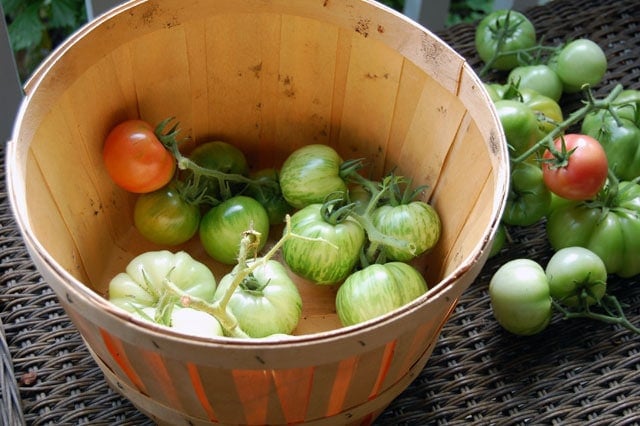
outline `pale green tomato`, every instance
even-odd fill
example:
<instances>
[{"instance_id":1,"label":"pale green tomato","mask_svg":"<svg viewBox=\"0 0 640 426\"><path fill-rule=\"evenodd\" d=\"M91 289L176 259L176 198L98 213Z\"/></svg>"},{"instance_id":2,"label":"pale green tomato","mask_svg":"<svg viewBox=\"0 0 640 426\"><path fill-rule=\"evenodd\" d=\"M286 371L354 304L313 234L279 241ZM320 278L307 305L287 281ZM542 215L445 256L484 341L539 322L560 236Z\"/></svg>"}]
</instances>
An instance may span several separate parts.
<instances>
[{"instance_id":1,"label":"pale green tomato","mask_svg":"<svg viewBox=\"0 0 640 426\"><path fill-rule=\"evenodd\" d=\"M179 288L190 295L198 297L207 301L212 301L216 288L216 279L208 267L192 258L188 253L181 251L174 253L164 250L147 252L139 255L129 262L124 272L119 273L109 282L108 298L114 304L128 311L132 312L145 307L155 307L166 290L165 280L169 280Z\"/></svg>"}]
</instances>

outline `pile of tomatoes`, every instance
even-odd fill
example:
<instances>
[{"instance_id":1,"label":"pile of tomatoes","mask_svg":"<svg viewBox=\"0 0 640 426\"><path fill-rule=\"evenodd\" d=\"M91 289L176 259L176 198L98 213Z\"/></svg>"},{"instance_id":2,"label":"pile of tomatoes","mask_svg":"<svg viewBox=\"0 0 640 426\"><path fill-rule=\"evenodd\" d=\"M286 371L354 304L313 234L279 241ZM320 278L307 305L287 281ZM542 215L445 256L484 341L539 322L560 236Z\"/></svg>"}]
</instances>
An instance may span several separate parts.
<instances>
[{"instance_id":1,"label":"pile of tomatoes","mask_svg":"<svg viewBox=\"0 0 640 426\"><path fill-rule=\"evenodd\" d=\"M117 305L146 319L199 335L220 335L257 338L288 335L294 332L301 315L302 300L291 273L318 285L336 285L336 312L344 326L369 320L403 306L426 292L428 287L423 275L409 263L434 247L441 235L441 220L434 207L418 198L424 187L413 188L410 179L391 173L377 181L363 178L364 159L345 160L330 146L319 144L306 145L290 153L279 169L271 168L251 172L245 155L238 147L223 141L206 141L187 151L177 137L179 132L177 124L167 130L172 120L168 119L154 127L137 118L117 124L107 136L103 148L104 167L115 184L137 195L132 214L135 227L143 237L160 246L162 250L143 253L131 260L125 271L113 278L109 287L109 299ZM183 251L173 252L169 250L197 237L208 255L218 262L232 266L232 270L218 281L207 267ZM267 249L267 240L277 241Z\"/></svg>"},{"instance_id":2,"label":"pile of tomatoes","mask_svg":"<svg viewBox=\"0 0 640 426\"><path fill-rule=\"evenodd\" d=\"M500 252L509 226L530 226L544 221L548 239L555 253L546 269L530 259L517 259L501 266L490 283L490 295L495 316L500 324L515 334L532 334L540 332L548 325L554 307L567 317L580 316L602 319L591 310L600 307L606 316L636 332L640 331L625 320L614 297L605 293L608 273L630 278L640 272L640 91L616 87L603 99L595 99L590 89L602 81L607 69L607 58L600 46L587 38L576 39L555 47L538 43L534 26L524 14L512 10L498 10L483 18L476 28L475 46L485 66L480 72L481 77L489 70L505 78L501 81L485 81L485 87L494 104L510 149L511 165L510 189L499 235L493 253ZM584 107L574 111L562 111L559 101L564 94L584 92Z\"/></svg>"}]
</instances>

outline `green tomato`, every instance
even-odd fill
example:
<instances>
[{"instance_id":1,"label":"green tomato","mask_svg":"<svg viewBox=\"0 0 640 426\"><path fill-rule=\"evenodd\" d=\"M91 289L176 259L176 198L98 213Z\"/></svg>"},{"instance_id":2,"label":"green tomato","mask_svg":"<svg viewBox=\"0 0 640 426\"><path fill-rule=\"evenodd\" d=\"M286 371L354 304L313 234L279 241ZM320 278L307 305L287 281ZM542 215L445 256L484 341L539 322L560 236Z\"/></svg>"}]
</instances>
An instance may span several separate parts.
<instances>
[{"instance_id":1,"label":"green tomato","mask_svg":"<svg viewBox=\"0 0 640 426\"><path fill-rule=\"evenodd\" d=\"M212 273L206 265L193 259L188 253L181 251L174 253L165 250L146 252L139 255L130 261L125 270L113 277L109 284L108 295L109 300L116 305L128 311L132 312L145 307L157 307L160 300L166 291L165 280L171 280L176 286L192 296L198 297L207 301L212 301L216 288L216 280Z\"/></svg>"},{"instance_id":2,"label":"green tomato","mask_svg":"<svg viewBox=\"0 0 640 426\"><path fill-rule=\"evenodd\" d=\"M250 197L239 195L226 200L210 209L202 218L199 230L200 240L206 252L214 259L225 264L235 264L238 256L240 244L245 231L252 229L261 234L258 250L262 249L266 244L269 233L269 217L264 207L256 200Z\"/></svg>"},{"instance_id":3,"label":"green tomato","mask_svg":"<svg viewBox=\"0 0 640 426\"><path fill-rule=\"evenodd\" d=\"M287 274L286 270L282 264L275 260L256 259L258 260L248 262L247 266L251 266L255 262L259 262L257 266L249 276L242 280L232 295L227 307L235 317L241 329L250 337L259 338L275 335L292 333L298 325L302 310L302 299L295 284ZM213 299L219 300L224 296L233 282L236 275L241 270L238 264L231 272L222 278Z\"/></svg>"},{"instance_id":4,"label":"green tomato","mask_svg":"<svg viewBox=\"0 0 640 426\"><path fill-rule=\"evenodd\" d=\"M567 93L574 93L580 91L582 86L586 84L593 86L601 82L607 70L607 59L605 54L601 47L591 40L582 38L574 40L566 44L552 60L550 64L555 70L563 83L563 91Z\"/></svg>"},{"instance_id":5,"label":"green tomato","mask_svg":"<svg viewBox=\"0 0 640 426\"><path fill-rule=\"evenodd\" d=\"M541 139L557 127L557 125L563 121L563 114L560 105L554 100L531 89L523 88L518 90L521 98L521 102L528 106L533 112L539 116L537 119L537 126L539 131L535 141Z\"/></svg>"},{"instance_id":6,"label":"green tomato","mask_svg":"<svg viewBox=\"0 0 640 426\"><path fill-rule=\"evenodd\" d=\"M613 192L611 188L606 188L595 201L565 203L555 208L548 216L546 226L548 240L555 251L566 247L579 246L589 249L601 258L605 265L608 272L623 277L631 277L640 273L640 184L625 181L619 183L617 190Z\"/></svg>"},{"instance_id":7,"label":"green tomato","mask_svg":"<svg viewBox=\"0 0 640 426\"><path fill-rule=\"evenodd\" d=\"M592 251L582 247L567 247L557 251L550 259L545 270L549 285L551 297L561 303L571 307L580 306L584 303L590 306L600 301L606 292L607 272L603 261Z\"/></svg>"},{"instance_id":8,"label":"green tomato","mask_svg":"<svg viewBox=\"0 0 640 426\"><path fill-rule=\"evenodd\" d=\"M617 105L613 109L619 117L615 117L607 110L601 110L588 114L583 120L581 132L594 138L600 142L606 154L611 171L621 180L631 180L640 175L640 120L639 116L640 106L640 91L632 91L628 90L621 93L614 101Z\"/></svg>"},{"instance_id":9,"label":"green tomato","mask_svg":"<svg viewBox=\"0 0 640 426\"><path fill-rule=\"evenodd\" d=\"M181 244L192 238L197 232L201 216L199 207L186 201L176 189L175 185L171 184L153 192L139 195L134 206L134 225L144 238L156 244L172 246Z\"/></svg>"},{"instance_id":10,"label":"green tomato","mask_svg":"<svg viewBox=\"0 0 640 426\"><path fill-rule=\"evenodd\" d=\"M245 155L240 149L229 143L222 141L210 141L199 145L190 153L189 158L199 166L229 174L248 175L249 169ZM220 185L225 183L214 177L206 177L206 187L208 195L214 198L218 198L221 194ZM234 193L240 190L244 185L244 183L234 182L228 182L230 189Z\"/></svg>"},{"instance_id":11,"label":"green tomato","mask_svg":"<svg viewBox=\"0 0 640 426\"><path fill-rule=\"evenodd\" d=\"M518 89L530 89L557 102L560 98L563 92L563 84L556 72L549 66L545 64L527 65L519 66L511 70L508 76L508 81L518 85Z\"/></svg>"},{"instance_id":12,"label":"green tomato","mask_svg":"<svg viewBox=\"0 0 640 426\"><path fill-rule=\"evenodd\" d=\"M523 103L516 100L507 99L496 101L494 105L502 126L513 157L517 157L531 148L538 138L538 121L536 115L530 107Z\"/></svg>"},{"instance_id":13,"label":"green tomato","mask_svg":"<svg viewBox=\"0 0 640 426\"><path fill-rule=\"evenodd\" d=\"M536 43L536 35L534 26L526 16L519 12L511 10L496 10L483 18L476 28L474 43L479 56L487 64L495 58L490 67L499 70L510 70L520 65L517 50L534 47ZM498 42L503 37L502 43ZM496 58L497 54L503 55Z\"/></svg>"},{"instance_id":14,"label":"green tomato","mask_svg":"<svg viewBox=\"0 0 640 426\"><path fill-rule=\"evenodd\" d=\"M320 144L311 144L298 149L288 156L281 168L280 177L280 184L283 196L290 205L299 209L311 204L324 202L327 195L337 192L347 192L347 186L341 174L341 167L343 160L333 148Z\"/></svg>"},{"instance_id":15,"label":"green tomato","mask_svg":"<svg viewBox=\"0 0 640 426\"><path fill-rule=\"evenodd\" d=\"M289 268L295 273L318 284L334 284L346 278L354 268L357 263L365 241L365 233L361 225L350 217L338 223L332 223L327 219L321 204L312 204L294 213L291 217L291 232L304 238L290 238L282 245L282 255ZM315 241L310 239L323 239Z\"/></svg>"},{"instance_id":16,"label":"green tomato","mask_svg":"<svg viewBox=\"0 0 640 426\"><path fill-rule=\"evenodd\" d=\"M439 215L431 205L422 201L413 201L407 204L391 205L383 205L373 210L372 221L375 227L383 234L408 243L416 250L413 252L390 246L384 246L383 250L387 260L409 261L434 247L440 238L441 230L441 223Z\"/></svg>"},{"instance_id":17,"label":"green tomato","mask_svg":"<svg viewBox=\"0 0 640 426\"><path fill-rule=\"evenodd\" d=\"M287 214L293 213L293 208L283 197L279 184L279 173L276 169L270 168L265 168L251 174L250 178L258 182L255 184L251 184L247 186L244 194L253 198L260 202L266 210L269 217L269 221L271 225L275 225L282 224Z\"/></svg>"},{"instance_id":18,"label":"green tomato","mask_svg":"<svg viewBox=\"0 0 640 426\"><path fill-rule=\"evenodd\" d=\"M402 262L392 262L384 264L373 264L351 274L339 288L336 297L336 310L342 325L347 326L363 322L381 316L401 307L424 294L428 288L423 276L414 267Z\"/></svg>"},{"instance_id":19,"label":"green tomato","mask_svg":"<svg viewBox=\"0 0 640 426\"><path fill-rule=\"evenodd\" d=\"M498 323L506 330L517 335L531 335L539 333L547 327L552 317L552 303L549 286L545 272L539 264L529 259L515 259L506 263L499 268L492 277L489 286L489 292L493 314Z\"/></svg>"},{"instance_id":20,"label":"green tomato","mask_svg":"<svg viewBox=\"0 0 640 426\"><path fill-rule=\"evenodd\" d=\"M525 226L529 226L536 223L548 214L551 202L551 193L544 183L543 177L543 173L540 167L526 162L522 162L514 166L511 172L510 187L505 208L502 219L503 222L510 225Z\"/></svg>"}]
</instances>

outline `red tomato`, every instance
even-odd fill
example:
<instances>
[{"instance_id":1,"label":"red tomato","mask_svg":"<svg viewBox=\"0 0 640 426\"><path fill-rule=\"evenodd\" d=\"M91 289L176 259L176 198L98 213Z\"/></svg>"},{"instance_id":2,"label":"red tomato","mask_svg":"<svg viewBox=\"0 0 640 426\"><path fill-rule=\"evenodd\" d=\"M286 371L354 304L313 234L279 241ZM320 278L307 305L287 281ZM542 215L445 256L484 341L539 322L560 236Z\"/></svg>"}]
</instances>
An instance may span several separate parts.
<instances>
[{"instance_id":1,"label":"red tomato","mask_svg":"<svg viewBox=\"0 0 640 426\"><path fill-rule=\"evenodd\" d=\"M157 138L151 125L143 120L132 119L124 121L113 128L108 135L103 146L103 158L106 169L113 181L122 188L135 193L146 193L154 191L166 185L173 177L176 167L176 162L173 156Z\"/></svg>"},{"instance_id":2,"label":"red tomato","mask_svg":"<svg viewBox=\"0 0 640 426\"><path fill-rule=\"evenodd\" d=\"M595 196L605 184L608 174L608 164L606 154L600 143L595 139L589 136L580 134L568 134L563 136L568 158L555 160L553 155L548 149L544 151L542 167L544 182L550 191L563 198L571 200L586 200ZM557 151L562 151L562 139L558 138L553 142Z\"/></svg>"}]
</instances>

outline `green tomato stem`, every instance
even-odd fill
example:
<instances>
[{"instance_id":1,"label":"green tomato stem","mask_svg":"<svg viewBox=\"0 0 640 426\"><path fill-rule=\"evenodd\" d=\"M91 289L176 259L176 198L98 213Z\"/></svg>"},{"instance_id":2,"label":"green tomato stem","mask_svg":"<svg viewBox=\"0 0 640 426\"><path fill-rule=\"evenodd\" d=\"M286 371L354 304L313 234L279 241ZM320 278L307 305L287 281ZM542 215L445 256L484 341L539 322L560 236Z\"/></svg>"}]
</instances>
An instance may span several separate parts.
<instances>
[{"instance_id":1,"label":"green tomato stem","mask_svg":"<svg viewBox=\"0 0 640 426\"><path fill-rule=\"evenodd\" d=\"M189 158L185 156L180 152L176 138L179 132L179 123L174 124L169 130L165 129L174 118L170 117L160 122L156 127L154 132L160 141L176 160L178 169L183 170L189 170L194 174L196 183L202 177L214 178L218 180L220 192L224 198L228 198L230 192L228 186L228 182L237 182L259 186L270 186L278 184L268 180L259 180L251 179L243 175L234 173L226 173L218 170L200 166Z\"/></svg>"},{"instance_id":2,"label":"green tomato stem","mask_svg":"<svg viewBox=\"0 0 640 426\"><path fill-rule=\"evenodd\" d=\"M577 311L570 311L555 300L552 300L554 307L563 314L564 319L581 318L591 319L610 324L619 325L636 334L640 334L640 329L631 323L626 316L620 303L615 296L605 295L601 302L603 308L606 312L605 314L593 312L586 304Z\"/></svg>"}]
</instances>

